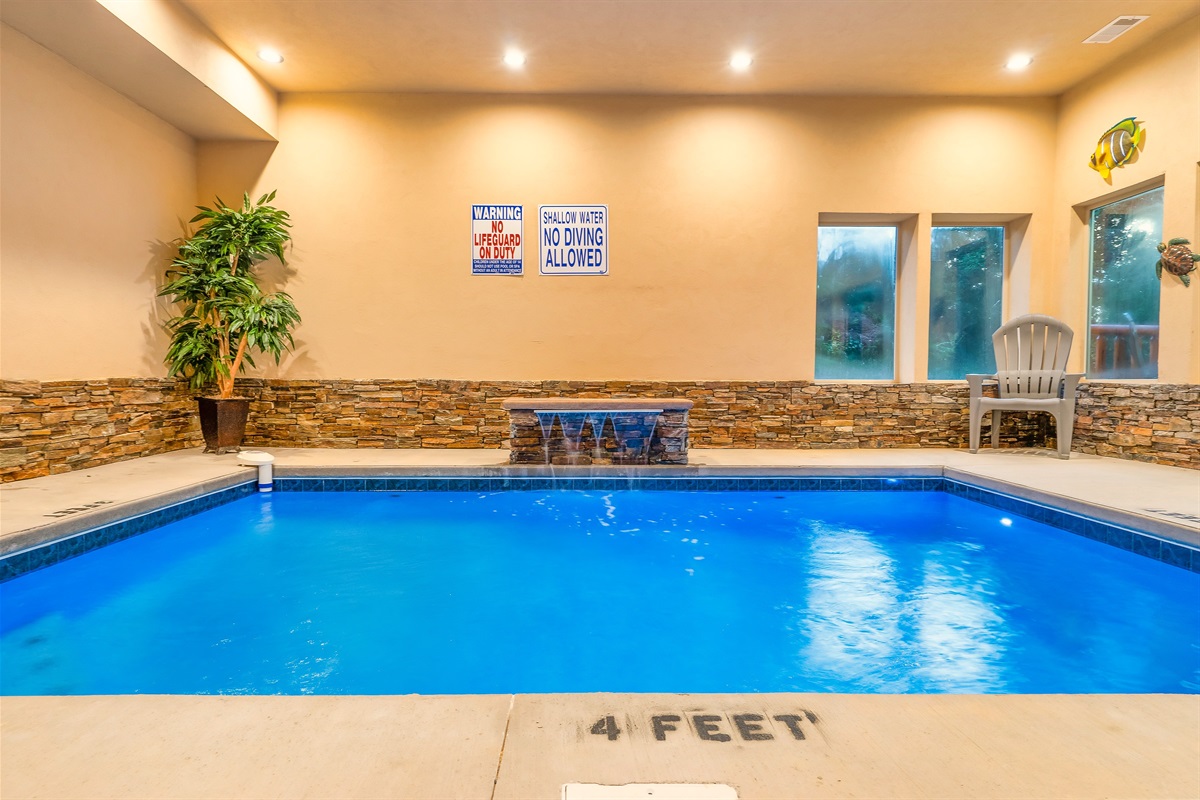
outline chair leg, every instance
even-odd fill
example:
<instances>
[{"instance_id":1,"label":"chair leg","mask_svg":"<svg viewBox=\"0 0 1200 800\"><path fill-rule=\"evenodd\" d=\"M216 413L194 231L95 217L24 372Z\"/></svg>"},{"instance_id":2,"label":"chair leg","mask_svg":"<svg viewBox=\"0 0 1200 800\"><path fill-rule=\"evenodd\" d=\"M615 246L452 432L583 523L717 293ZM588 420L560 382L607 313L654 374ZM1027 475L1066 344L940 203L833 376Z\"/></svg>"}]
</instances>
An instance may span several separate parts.
<instances>
[{"instance_id":1,"label":"chair leg","mask_svg":"<svg viewBox=\"0 0 1200 800\"><path fill-rule=\"evenodd\" d=\"M969 415L969 453L977 453L980 442L980 432L982 413L977 399L970 400Z\"/></svg>"},{"instance_id":2,"label":"chair leg","mask_svg":"<svg viewBox=\"0 0 1200 800\"><path fill-rule=\"evenodd\" d=\"M1055 419L1056 427L1057 450L1059 458L1064 459L1069 459L1070 455L1071 441L1073 432L1074 414L1065 412L1057 412L1053 413Z\"/></svg>"},{"instance_id":3,"label":"chair leg","mask_svg":"<svg viewBox=\"0 0 1200 800\"><path fill-rule=\"evenodd\" d=\"M991 440L991 445L993 449L999 449L1001 410L993 410L992 415Z\"/></svg>"}]
</instances>

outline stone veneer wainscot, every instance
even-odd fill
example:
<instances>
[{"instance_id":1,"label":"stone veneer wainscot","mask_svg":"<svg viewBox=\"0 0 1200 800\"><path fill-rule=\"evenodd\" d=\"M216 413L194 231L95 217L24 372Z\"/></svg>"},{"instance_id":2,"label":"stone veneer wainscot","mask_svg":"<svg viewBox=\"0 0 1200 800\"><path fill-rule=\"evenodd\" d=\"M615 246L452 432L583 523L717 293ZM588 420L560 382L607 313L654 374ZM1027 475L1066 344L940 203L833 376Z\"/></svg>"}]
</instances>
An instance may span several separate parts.
<instances>
[{"instance_id":1,"label":"stone veneer wainscot","mask_svg":"<svg viewBox=\"0 0 1200 800\"><path fill-rule=\"evenodd\" d=\"M379 380L239 380L239 392L253 399L247 445L255 447L503 448L510 438L509 414L500 406L504 399L523 396L675 397L695 401L689 416L689 447L776 448L967 447L967 386L959 382L917 384L708 381L537 381ZM163 379L111 379L87 381L0 381L0 476L6 481L90 467L134 457L200 445L193 396L181 382ZM1200 384L1084 383L1079 389L1073 451L1200 469ZM1052 447L1053 438L1047 415L1005 413L1002 430L1002 445Z\"/></svg>"}]
</instances>

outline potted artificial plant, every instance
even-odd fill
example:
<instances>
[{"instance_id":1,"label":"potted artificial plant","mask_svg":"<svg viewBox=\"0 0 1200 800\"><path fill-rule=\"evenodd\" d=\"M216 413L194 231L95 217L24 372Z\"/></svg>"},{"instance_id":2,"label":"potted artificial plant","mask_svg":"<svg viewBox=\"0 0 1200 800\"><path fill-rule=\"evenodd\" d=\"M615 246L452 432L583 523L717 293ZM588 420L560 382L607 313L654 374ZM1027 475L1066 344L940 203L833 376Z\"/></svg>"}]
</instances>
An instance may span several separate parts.
<instances>
[{"instance_id":1,"label":"potted artificial plant","mask_svg":"<svg viewBox=\"0 0 1200 800\"><path fill-rule=\"evenodd\" d=\"M171 376L184 376L194 390L215 389L216 396L197 396L206 452L224 453L238 450L244 434L250 399L234 397L234 380L246 365L253 365L253 353L270 353L278 364L281 355L295 346L291 330L301 319L290 296L283 292L264 294L254 276L254 266L272 255L283 261L283 247L290 241L288 213L268 205L275 199L274 191L252 204L247 193L240 208L229 208L218 197L214 208L199 206L200 212L189 222L202 223L192 235L182 240L177 254L166 271L166 283L158 293L181 305L180 313L165 324L172 337L165 360Z\"/></svg>"}]
</instances>

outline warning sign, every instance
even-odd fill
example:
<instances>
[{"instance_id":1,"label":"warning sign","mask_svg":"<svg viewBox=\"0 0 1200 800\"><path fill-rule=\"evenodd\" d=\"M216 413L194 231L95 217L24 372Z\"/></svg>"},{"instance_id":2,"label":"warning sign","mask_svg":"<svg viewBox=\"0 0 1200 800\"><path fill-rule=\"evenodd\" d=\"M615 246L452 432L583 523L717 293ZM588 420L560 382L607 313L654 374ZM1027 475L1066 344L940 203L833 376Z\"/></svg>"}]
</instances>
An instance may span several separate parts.
<instances>
[{"instance_id":1,"label":"warning sign","mask_svg":"<svg viewBox=\"0 0 1200 800\"><path fill-rule=\"evenodd\" d=\"M539 269L542 274L565 275L605 275L608 271L607 247L608 239L608 205L543 205L539 207L540 241Z\"/></svg>"},{"instance_id":2,"label":"warning sign","mask_svg":"<svg viewBox=\"0 0 1200 800\"><path fill-rule=\"evenodd\" d=\"M520 275L523 271L523 207L519 205L472 205L472 274L491 274Z\"/></svg>"}]
</instances>

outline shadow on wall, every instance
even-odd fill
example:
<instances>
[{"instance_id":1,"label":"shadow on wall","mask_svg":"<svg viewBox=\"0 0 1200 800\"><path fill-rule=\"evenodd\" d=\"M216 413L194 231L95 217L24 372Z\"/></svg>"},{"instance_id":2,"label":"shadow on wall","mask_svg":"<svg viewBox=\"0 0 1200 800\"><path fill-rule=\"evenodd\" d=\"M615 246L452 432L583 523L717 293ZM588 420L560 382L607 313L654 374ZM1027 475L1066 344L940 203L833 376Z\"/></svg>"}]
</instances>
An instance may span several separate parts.
<instances>
[{"instance_id":1,"label":"shadow on wall","mask_svg":"<svg viewBox=\"0 0 1200 800\"><path fill-rule=\"evenodd\" d=\"M246 371L246 377L261 377L269 380L285 378L290 375L304 375L311 376L320 374L319 364L309 354L308 344L301 337L296 337L296 347L290 352L285 354L277 366L269 356L264 356L257 362L257 368L252 368Z\"/></svg>"},{"instance_id":2,"label":"shadow on wall","mask_svg":"<svg viewBox=\"0 0 1200 800\"><path fill-rule=\"evenodd\" d=\"M165 281L165 270L177 251L178 242L166 242L156 240L147 243L150 256L139 278L139 284L147 286L152 295L148 318L141 326L144 342L142 361L145 375L162 376L166 374L164 360L170 339L164 323L174 314L168 298L156 296ZM186 224L181 218L180 223L181 237L186 229Z\"/></svg>"},{"instance_id":3,"label":"shadow on wall","mask_svg":"<svg viewBox=\"0 0 1200 800\"><path fill-rule=\"evenodd\" d=\"M197 147L197 177L198 205L211 205L218 196L228 205L239 204L244 193L249 193L252 202L263 194L279 187L260 185L261 178L277 146L278 142L240 141L201 141ZM268 355L257 359L257 366L248 368L244 375L249 378L257 377L272 378L287 374L316 374L316 365L307 354L308 347L302 338L296 336L296 347L286 354L278 367ZM255 272L261 289L266 293L291 290L301 277L296 270L274 258L270 258L256 265ZM286 196L277 198L276 206L289 211ZM293 241L286 250L288 260L292 260L296 245ZM305 309L300 306L301 324L302 329Z\"/></svg>"},{"instance_id":4,"label":"shadow on wall","mask_svg":"<svg viewBox=\"0 0 1200 800\"><path fill-rule=\"evenodd\" d=\"M197 205L210 205L218 195L227 203L239 202L245 191L253 192L278 143L272 142L199 142L197 148ZM165 376L164 358L171 338L164 325L176 312L168 298L156 296L166 280L166 270L177 251L180 240L193 232L194 228L188 221L195 215L195 208L179 209L179 238L169 242L158 240L148 242L149 258L138 280L152 293L148 318L142 325L144 344L142 362L146 375ZM275 262L260 266L264 289L274 291L293 276L291 270Z\"/></svg>"},{"instance_id":5,"label":"shadow on wall","mask_svg":"<svg viewBox=\"0 0 1200 800\"><path fill-rule=\"evenodd\" d=\"M244 191L254 195L264 171L277 146L277 142L221 141L202 141L197 144L197 202L206 205L217 195L230 204L240 199ZM286 198L280 198L280 207L286 209Z\"/></svg>"},{"instance_id":6,"label":"shadow on wall","mask_svg":"<svg viewBox=\"0 0 1200 800\"><path fill-rule=\"evenodd\" d=\"M212 207L218 197L225 205L238 206L244 194L249 194L252 202L265 191L260 185L262 175L277 146L277 142L203 141L197 145L197 206ZM143 363L151 374L164 374L163 362L171 338L164 324L177 313L176 307L166 298L155 296L147 322L142 326L145 344ZM179 220L179 238L170 242L150 242L151 259L141 278L157 291L166 283L166 272L179 247L181 240L194 233L196 225L189 221L195 214L195 208L183 210L187 214ZM297 337L296 346L277 366L270 357L261 358L256 367L249 367L246 377L278 377L294 369L313 375L317 366L308 354L306 343ZM267 294L285 290L301 278L297 270L274 257L255 265L254 271L261 289ZM291 261L294 244L286 248L286 258ZM277 205L287 211L286 200Z\"/></svg>"},{"instance_id":7,"label":"shadow on wall","mask_svg":"<svg viewBox=\"0 0 1200 800\"><path fill-rule=\"evenodd\" d=\"M252 202L265 193L278 188L259 186L262 175L277 146L277 142L227 141L199 142L197 150L197 187L199 195L198 205L210 206L218 196L228 205L233 206L241 202L243 194L249 194ZM286 285L297 278L296 270L272 257L254 267L260 287L266 294L286 289ZM275 205L288 211L287 197L279 197ZM295 248L294 241L286 250L289 260Z\"/></svg>"}]
</instances>

